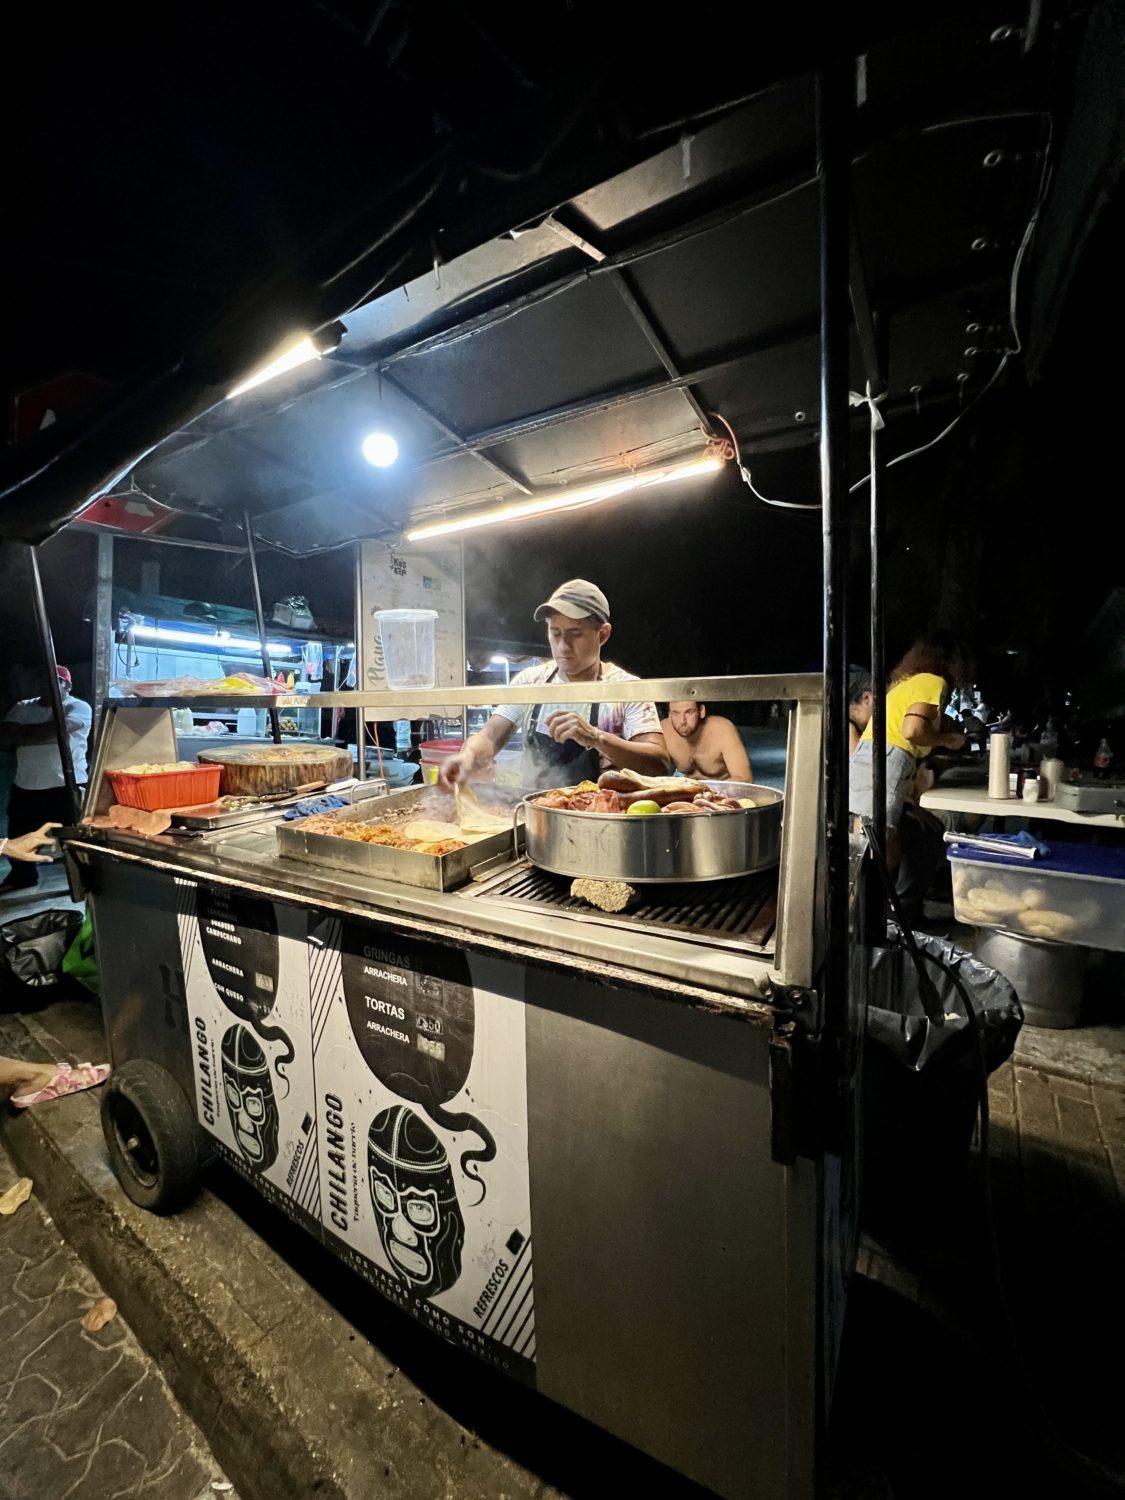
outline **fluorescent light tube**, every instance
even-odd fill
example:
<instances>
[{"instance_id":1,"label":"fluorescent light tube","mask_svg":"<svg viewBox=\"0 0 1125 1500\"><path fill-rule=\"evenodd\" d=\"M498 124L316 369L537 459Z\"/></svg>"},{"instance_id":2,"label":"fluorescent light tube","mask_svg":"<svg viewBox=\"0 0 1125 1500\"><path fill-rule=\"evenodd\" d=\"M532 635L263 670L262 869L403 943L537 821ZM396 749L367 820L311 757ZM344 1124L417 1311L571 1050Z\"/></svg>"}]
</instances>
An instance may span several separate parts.
<instances>
[{"instance_id":1,"label":"fluorescent light tube","mask_svg":"<svg viewBox=\"0 0 1125 1500\"><path fill-rule=\"evenodd\" d=\"M300 336L286 346L269 362L257 368L232 389L228 393L227 399L232 399L285 372L322 356L338 347L346 330L342 323L336 322L310 335Z\"/></svg>"},{"instance_id":2,"label":"fluorescent light tube","mask_svg":"<svg viewBox=\"0 0 1125 1500\"><path fill-rule=\"evenodd\" d=\"M210 649L217 653L233 649L260 652L260 643L257 639L232 637L224 633L210 636L195 632L167 627L136 625L131 628L134 639L160 641L193 645ZM267 642L267 649L270 655L291 659L298 656L287 643Z\"/></svg>"},{"instance_id":3,"label":"fluorescent light tube","mask_svg":"<svg viewBox=\"0 0 1125 1500\"><path fill-rule=\"evenodd\" d=\"M412 542L593 504L635 490L715 472L722 468L724 459L709 455L704 457L646 471L641 471L594 483L495 507L491 509L418 526L406 532L406 540Z\"/></svg>"}]
</instances>

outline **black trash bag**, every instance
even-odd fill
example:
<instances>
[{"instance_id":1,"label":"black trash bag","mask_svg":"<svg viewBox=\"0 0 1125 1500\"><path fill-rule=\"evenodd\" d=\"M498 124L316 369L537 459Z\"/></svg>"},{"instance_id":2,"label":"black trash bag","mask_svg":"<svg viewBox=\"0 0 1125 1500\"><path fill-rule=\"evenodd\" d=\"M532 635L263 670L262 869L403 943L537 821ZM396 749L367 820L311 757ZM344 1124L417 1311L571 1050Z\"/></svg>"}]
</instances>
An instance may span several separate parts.
<instances>
[{"instance_id":1,"label":"black trash bag","mask_svg":"<svg viewBox=\"0 0 1125 1500\"><path fill-rule=\"evenodd\" d=\"M981 1026L986 1069L989 1075L1011 1056L1024 1016L1014 988L1003 975L945 939L922 933L914 937L942 1005L946 1024L935 1027L924 1014L915 965L897 930L891 927L892 944L874 953L870 975L867 1038L863 1067L862 1186L864 1227L884 1237L942 1223L963 1203L980 1091L980 1067L976 1045L961 997L946 969L956 974L969 994Z\"/></svg>"},{"instance_id":2,"label":"black trash bag","mask_svg":"<svg viewBox=\"0 0 1125 1500\"><path fill-rule=\"evenodd\" d=\"M64 980L63 960L83 922L82 913L71 909L50 909L30 916L13 920L0 927L0 983L7 989L44 991L52 989Z\"/></svg>"}]
</instances>

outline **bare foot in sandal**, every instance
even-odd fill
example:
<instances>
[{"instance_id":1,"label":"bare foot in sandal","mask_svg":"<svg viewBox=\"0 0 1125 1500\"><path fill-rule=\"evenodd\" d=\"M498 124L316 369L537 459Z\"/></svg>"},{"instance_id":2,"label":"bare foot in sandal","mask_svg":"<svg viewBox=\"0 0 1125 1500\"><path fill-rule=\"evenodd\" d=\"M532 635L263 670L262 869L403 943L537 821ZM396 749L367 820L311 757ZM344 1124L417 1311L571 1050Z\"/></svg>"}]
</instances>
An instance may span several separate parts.
<instances>
[{"instance_id":1,"label":"bare foot in sandal","mask_svg":"<svg viewBox=\"0 0 1125 1500\"><path fill-rule=\"evenodd\" d=\"M111 1065L83 1062L74 1065L59 1063L44 1068L37 1066L31 1071L33 1075L12 1094L10 1101L13 1107L22 1109L100 1085L109 1075ZM0 1068L0 1079L4 1076Z\"/></svg>"},{"instance_id":2,"label":"bare foot in sandal","mask_svg":"<svg viewBox=\"0 0 1125 1500\"><path fill-rule=\"evenodd\" d=\"M0 1057L0 1093L26 1093L35 1091L48 1085L54 1077L57 1065L53 1062L44 1064L6 1057Z\"/></svg>"}]
</instances>

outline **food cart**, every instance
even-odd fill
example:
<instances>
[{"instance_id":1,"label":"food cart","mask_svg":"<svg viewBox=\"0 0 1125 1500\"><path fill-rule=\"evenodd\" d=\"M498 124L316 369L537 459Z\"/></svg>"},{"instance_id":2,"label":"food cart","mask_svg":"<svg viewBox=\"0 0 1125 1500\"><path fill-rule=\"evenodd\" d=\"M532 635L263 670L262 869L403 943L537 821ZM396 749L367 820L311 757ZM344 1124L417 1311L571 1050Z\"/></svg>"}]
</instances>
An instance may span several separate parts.
<instances>
[{"instance_id":1,"label":"food cart","mask_svg":"<svg viewBox=\"0 0 1125 1500\"><path fill-rule=\"evenodd\" d=\"M108 1041L117 1081L105 1114L111 1157L127 1192L148 1206L171 1207L189 1190L199 1163L197 1121L207 1146L382 1293L429 1328L724 1495L747 1493L804 1494L811 1488L818 1416L834 1363L852 1240L855 1183L846 1141L824 1139L815 1062L825 1017L814 982L823 942L817 884L823 707L821 676L807 675L597 685L599 700L704 697L790 704L785 819L779 865L742 879L658 887L627 915L575 910L564 882L532 867L506 837L455 889L443 890L321 866L281 849L272 820L184 837L85 828L66 845L94 913ZM108 772L133 762L175 759L172 704L124 700L109 706L90 786L88 812L109 804ZM435 699L429 693L365 695L369 717L396 717ZM590 684L502 691L522 701L577 701ZM450 709L499 699L491 687L448 693Z\"/></svg>"}]
</instances>

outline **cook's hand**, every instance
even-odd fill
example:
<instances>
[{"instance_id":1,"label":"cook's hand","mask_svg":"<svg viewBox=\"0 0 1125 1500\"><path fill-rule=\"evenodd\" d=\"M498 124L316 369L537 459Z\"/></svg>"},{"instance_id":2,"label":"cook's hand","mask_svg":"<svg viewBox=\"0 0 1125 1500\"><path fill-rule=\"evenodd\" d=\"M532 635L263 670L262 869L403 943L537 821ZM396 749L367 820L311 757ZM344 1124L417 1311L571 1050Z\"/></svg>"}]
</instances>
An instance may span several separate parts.
<instances>
[{"instance_id":1,"label":"cook's hand","mask_svg":"<svg viewBox=\"0 0 1125 1500\"><path fill-rule=\"evenodd\" d=\"M33 832L8 839L3 851L4 855L16 861L37 863L50 862L52 856L38 853L39 848L53 842L54 831L63 825L56 823L50 823Z\"/></svg>"},{"instance_id":2,"label":"cook's hand","mask_svg":"<svg viewBox=\"0 0 1125 1500\"><path fill-rule=\"evenodd\" d=\"M587 748L593 748L598 742L598 731L579 714L569 711L558 711L547 718L547 727L553 739L559 743L572 740Z\"/></svg>"},{"instance_id":3,"label":"cook's hand","mask_svg":"<svg viewBox=\"0 0 1125 1500\"><path fill-rule=\"evenodd\" d=\"M471 750L464 749L445 760L440 766L438 772L438 784L449 787L468 778L475 767L475 756Z\"/></svg>"}]
</instances>

